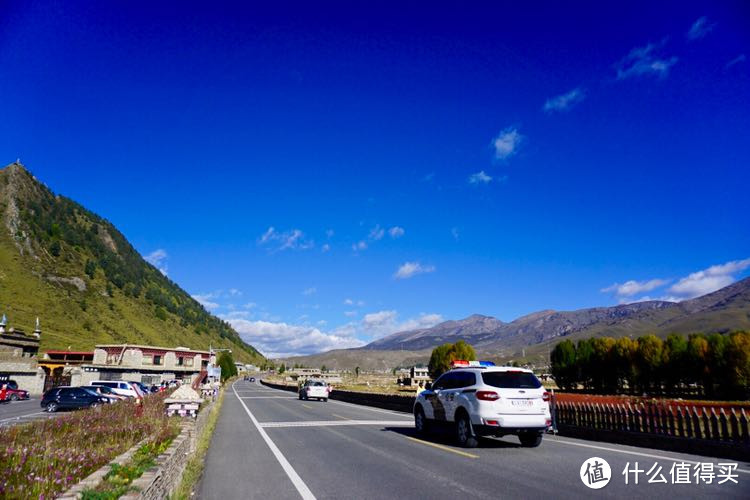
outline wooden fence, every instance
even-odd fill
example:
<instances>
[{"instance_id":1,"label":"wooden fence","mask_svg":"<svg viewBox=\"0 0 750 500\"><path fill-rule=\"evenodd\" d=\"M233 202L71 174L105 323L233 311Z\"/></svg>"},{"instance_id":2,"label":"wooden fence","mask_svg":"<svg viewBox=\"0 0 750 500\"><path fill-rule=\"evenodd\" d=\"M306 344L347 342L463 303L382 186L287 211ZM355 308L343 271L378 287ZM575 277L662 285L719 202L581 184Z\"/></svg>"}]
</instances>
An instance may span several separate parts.
<instances>
[{"instance_id":1,"label":"wooden fence","mask_svg":"<svg viewBox=\"0 0 750 500\"><path fill-rule=\"evenodd\" d=\"M729 416L721 407L717 413L715 408L680 406L675 407L655 404L640 404L633 406L629 404L613 404L557 402L555 406L557 424L579 426L602 430L644 433L677 437L703 439L750 444L749 420L744 410L740 409L739 414L733 409L729 409Z\"/></svg>"}]
</instances>

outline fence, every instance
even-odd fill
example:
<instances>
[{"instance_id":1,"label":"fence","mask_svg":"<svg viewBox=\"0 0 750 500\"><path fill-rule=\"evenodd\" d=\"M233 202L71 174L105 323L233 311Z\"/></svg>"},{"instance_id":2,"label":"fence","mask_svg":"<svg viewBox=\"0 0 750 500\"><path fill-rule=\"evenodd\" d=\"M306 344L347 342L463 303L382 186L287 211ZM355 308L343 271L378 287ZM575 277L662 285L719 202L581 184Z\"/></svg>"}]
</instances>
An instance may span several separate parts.
<instances>
[{"instance_id":1,"label":"fence","mask_svg":"<svg viewBox=\"0 0 750 500\"><path fill-rule=\"evenodd\" d=\"M722 408L702 407L660 404L622 404L563 402L554 402L556 424L561 434L638 445L645 445L670 450L747 460L750 456L750 445L749 418L743 409L726 411Z\"/></svg>"}]
</instances>

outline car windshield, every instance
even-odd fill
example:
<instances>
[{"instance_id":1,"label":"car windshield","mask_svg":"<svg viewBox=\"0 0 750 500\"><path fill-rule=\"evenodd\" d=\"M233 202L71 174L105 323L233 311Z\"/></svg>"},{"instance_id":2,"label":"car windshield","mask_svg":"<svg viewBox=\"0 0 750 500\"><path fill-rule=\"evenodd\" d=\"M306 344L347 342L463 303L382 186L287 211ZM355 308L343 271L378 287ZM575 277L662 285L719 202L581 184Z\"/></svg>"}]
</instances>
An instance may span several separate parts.
<instances>
[{"instance_id":1,"label":"car windshield","mask_svg":"<svg viewBox=\"0 0 750 500\"><path fill-rule=\"evenodd\" d=\"M99 395L96 391L96 390L88 388L81 388L84 392L90 395L93 395L98 397Z\"/></svg>"},{"instance_id":2,"label":"car windshield","mask_svg":"<svg viewBox=\"0 0 750 500\"><path fill-rule=\"evenodd\" d=\"M534 374L526 372L514 371L506 372L494 372L482 373L482 377L485 384L499 388L526 389L535 389L540 388L542 384Z\"/></svg>"},{"instance_id":3,"label":"car windshield","mask_svg":"<svg viewBox=\"0 0 750 500\"><path fill-rule=\"evenodd\" d=\"M325 386L325 383L320 381L313 381L308 384L308 385L313 386Z\"/></svg>"}]
</instances>

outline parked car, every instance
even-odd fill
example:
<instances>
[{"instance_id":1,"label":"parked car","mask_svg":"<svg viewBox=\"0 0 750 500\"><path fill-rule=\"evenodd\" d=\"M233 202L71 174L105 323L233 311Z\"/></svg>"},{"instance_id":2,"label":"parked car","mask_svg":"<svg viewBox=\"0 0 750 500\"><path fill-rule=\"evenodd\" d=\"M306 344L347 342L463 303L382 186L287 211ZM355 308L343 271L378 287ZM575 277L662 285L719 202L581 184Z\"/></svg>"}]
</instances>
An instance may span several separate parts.
<instances>
[{"instance_id":1,"label":"parked car","mask_svg":"<svg viewBox=\"0 0 750 500\"><path fill-rule=\"evenodd\" d=\"M109 387L97 385L98 386L88 386L87 389L91 389L99 394L103 397L108 398L108 402L113 403L117 402L121 400L127 399L127 396L122 395L117 393Z\"/></svg>"},{"instance_id":2,"label":"parked car","mask_svg":"<svg viewBox=\"0 0 750 500\"><path fill-rule=\"evenodd\" d=\"M250 377L249 380L249 382L255 382L255 378L254 377Z\"/></svg>"},{"instance_id":3,"label":"parked car","mask_svg":"<svg viewBox=\"0 0 750 500\"><path fill-rule=\"evenodd\" d=\"M111 388L115 393L125 396L133 398L139 397L139 394L130 382L122 381L93 381L88 385L93 386L102 386Z\"/></svg>"},{"instance_id":4,"label":"parked car","mask_svg":"<svg viewBox=\"0 0 750 500\"><path fill-rule=\"evenodd\" d=\"M108 403L108 399L89 388L85 387L58 387L49 390L44 394L40 402L40 406L48 412L55 412L59 410L89 408Z\"/></svg>"},{"instance_id":5,"label":"parked car","mask_svg":"<svg viewBox=\"0 0 750 500\"><path fill-rule=\"evenodd\" d=\"M8 380L0 383L1 387L4 383L6 386L5 400L8 401L26 400L29 399L29 395L28 391L23 390L19 389L17 383L13 380Z\"/></svg>"},{"instance_id":6,"label":"parked car","mask_svg":"<svg viewBox=\"0 0 750 500\"><path fill-rule=\"evenodd\" d=\"M144 396L145 395L149 394L152 392L148 386L140 382L131 382L131 384L137 385L141 390Z\"/></svg>"},{"instance_id":7,"label":"parked car","mask_svg":"<svg viewBox=\"0 0 750 500\"><path fill-rule=\"evenodd\" d=\"M299 391L299 400L306 400L314 398L325 402L328 400L329 390L327 383L321 380L307 379Z\"/></svg>"}]
</instances>

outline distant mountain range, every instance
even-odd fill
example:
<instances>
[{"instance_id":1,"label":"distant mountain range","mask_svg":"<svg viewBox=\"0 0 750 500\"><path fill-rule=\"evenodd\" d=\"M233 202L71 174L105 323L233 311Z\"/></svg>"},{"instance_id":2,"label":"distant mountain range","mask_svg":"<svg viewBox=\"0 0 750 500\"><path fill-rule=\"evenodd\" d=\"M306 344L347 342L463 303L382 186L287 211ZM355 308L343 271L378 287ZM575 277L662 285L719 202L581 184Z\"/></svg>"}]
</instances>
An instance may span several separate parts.
<instances>
[{"instance_id":1,"label":"distant mountain range","mask_svg":"<svg viewBox=\"0 0 750 500\"><path fill-rule=\"evenodd\" d=\"M111 223L68 198L56 194L36 179L19 162L0 169L0 314L7 314L10 327L32 331L37 315L42 323L41 350L58 349L92 350L97 343L123 343L208 349L209 345L232 349L235 359L256 363L265 359L255 348L245 343L229 324L214 316L175 283L142 257Z\"/></svg>"},{"instance_id":2,"label":"distant mountain range","mask_svg":"<svg viewBox=\"0 0 750 500\"><path fill-rule=\"evenodd\" d=\"M406 362L425 361L434 347L447 342L466 341L485 357L501 361L516 359L546 364L548 350L563 338L579 339L595 336L608 336L615 337L653 334L663 337L671 333L726 332L737 330L750 330L750 277L712 293L682 302L648 301L609 307L588 308L575 311L561 311L545 310L527 315L507 323L492 317L476 314L461 320L443 322L430 328L395 333L357 349L339 350L308 356L290 358L289 361L314 366L325 363L327 367L353 368L352 364L371 369L379 369L396 366Z\"/></svg>"}]
</instances>

